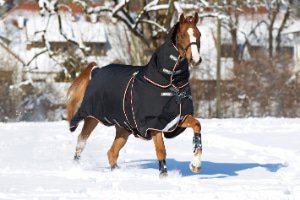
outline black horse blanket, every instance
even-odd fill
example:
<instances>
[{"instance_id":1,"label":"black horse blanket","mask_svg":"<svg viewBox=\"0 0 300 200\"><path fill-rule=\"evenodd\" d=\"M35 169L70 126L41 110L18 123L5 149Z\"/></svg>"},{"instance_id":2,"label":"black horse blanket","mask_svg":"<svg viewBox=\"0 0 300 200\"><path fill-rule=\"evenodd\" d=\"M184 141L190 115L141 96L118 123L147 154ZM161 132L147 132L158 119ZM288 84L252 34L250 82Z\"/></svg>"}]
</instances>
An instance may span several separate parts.
<instances>
[{"instance_id":1,"label":"black horse blanket","mask_svg":"<svg viewBox=\"0 0 300 200\"><path fill-rule=\"evenodd\" d=\"M91 79L88 85L82 102L78 110L72 119L70 125L70 130L74 131L80 121L88 117L92 117L108 126L117 125L131 131L135 136L147 139L151 139L151 135L149 131L154 130L163 131L165 138L171 138L180 134L185 129L177 126L188 115L193 115L193 105L189 83L189 73L187 60L181 58L174 44L173 39L178 23L170 31L164 44L157 49L152 56L148 64L144 66L135 66L115 64L111 64L107 66L93 69L91 73Z\"/></svg>"}]
</instances>

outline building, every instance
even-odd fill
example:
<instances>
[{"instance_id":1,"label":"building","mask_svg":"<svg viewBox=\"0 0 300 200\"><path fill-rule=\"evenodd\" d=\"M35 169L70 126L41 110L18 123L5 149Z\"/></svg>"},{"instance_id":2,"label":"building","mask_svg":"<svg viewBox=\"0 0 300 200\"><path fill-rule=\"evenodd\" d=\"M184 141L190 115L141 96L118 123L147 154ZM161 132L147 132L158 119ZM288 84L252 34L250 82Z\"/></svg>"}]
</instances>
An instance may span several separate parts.
<instances>
[{"instance_id":1,"label":"building","mask_svg":"<svg viewBox=\"0 0 300 200\"><path fill-rule=\"evenodd\" d=\"M18 60L27 66L23 71L23 76L28 76L35 81L42 81L48 79L54 79L56 74L63 68L58 64L63 58L65 52L69 53L75 49L72 43L77 44L82 48L85 48L91 57L100 57L106 56L107 37L105 32L106 24L99 22L97 18L93 19L88 18L80 12L80 8L74 4L70 6L75 12L70 13L63 9L59 11L60 19L55 15L41 15L38 4L32 3L20 3L6 15L0 24L0 35L1 39L0 41L5 42L10 51L16 55ZM48 53L50 52L56 54L55 59Z\"/></svg>"},{"instance_id":2,"label":"building","mask_svg":"<svg viewBox=\"0 0 300 200\"><path fill-rule=\"evenodd\" d=\"M290 35L293 37L293 65L294 63L293 72L294 74L297 79L296 79L300 84L300 77L299 72L300 74L300 20L297 20L287 28L283 33L283 34Z\"/></svg>"},{"instance_id":3,"label":"building","mask_svg":"<svg viewBox=\"0 0 300 200\"><path fill-rule=\"evenodd\" d=\"M63 62L67 59L77 59L76 61L81 62L80 57L81 51L73 47L76 45L85 50L85 62L95 61L103 66L117 59L121 62L128 63L130 56L127 51L128 41L119 36L128 34L124 24L109 21L104 17L101 19L95 16L87 16L81 12L81 7L75 4L70 5L72 12L63 7L59 11L60 19L55 15L41 15L38 4L34 3L20 3L3 16L0 21L0 82L2 86L0 90L0 96L5 97L9 103L1 99L0 106L0 122L6 118L21 120L49 120L60 119L62 116L53 117L57 112L54 111L57 107L60 111L64 106L68 83L58 82L57 77L67 69ZM7 107L14 108L13 112L3 109ZM53 112L53 116L49 116L49 111Z\"/></svg>"}]
</instances>

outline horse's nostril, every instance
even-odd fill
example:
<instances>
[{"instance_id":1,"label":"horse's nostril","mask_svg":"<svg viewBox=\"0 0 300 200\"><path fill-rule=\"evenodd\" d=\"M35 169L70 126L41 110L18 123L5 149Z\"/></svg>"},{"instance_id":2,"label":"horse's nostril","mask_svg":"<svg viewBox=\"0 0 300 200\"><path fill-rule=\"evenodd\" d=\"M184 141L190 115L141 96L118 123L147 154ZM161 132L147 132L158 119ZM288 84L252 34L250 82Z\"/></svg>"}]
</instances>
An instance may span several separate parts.
<instances>
[{"instance_id":1,"label":"horse's nostril","mask_svg":"<svg viewBox=\"0 0 300 200\"><path fill-rule=\"evenodd\" d=\"M195 60L191 58L190 61L190 63L193 65L191 66L196 66L200 64L202 61L202 57L198 57L200 58L196 61Z\"/></svg>"}]
</instances>

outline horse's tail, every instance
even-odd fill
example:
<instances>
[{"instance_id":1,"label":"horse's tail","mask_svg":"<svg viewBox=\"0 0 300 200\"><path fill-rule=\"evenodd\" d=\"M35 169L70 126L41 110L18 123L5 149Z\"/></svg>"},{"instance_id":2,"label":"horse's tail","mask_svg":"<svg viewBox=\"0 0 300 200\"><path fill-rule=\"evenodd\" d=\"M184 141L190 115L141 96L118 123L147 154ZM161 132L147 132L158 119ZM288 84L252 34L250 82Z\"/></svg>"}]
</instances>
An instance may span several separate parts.
<instances>
[{"instance_id":1,"label":"horse's tail","mask_svg":"<svg viewBox=\"0 0 300 200\"><path fill-rule=\"evenodd\" d=\"M95 62L91 62L93 63L89 63L87 66L80 74L77 78L76 77L68 90L67 97L66 105L67 111L67 120L70 122L82 101L86 88L90 80L91 71L96 64Z\"/></svg>"}]
</instances>

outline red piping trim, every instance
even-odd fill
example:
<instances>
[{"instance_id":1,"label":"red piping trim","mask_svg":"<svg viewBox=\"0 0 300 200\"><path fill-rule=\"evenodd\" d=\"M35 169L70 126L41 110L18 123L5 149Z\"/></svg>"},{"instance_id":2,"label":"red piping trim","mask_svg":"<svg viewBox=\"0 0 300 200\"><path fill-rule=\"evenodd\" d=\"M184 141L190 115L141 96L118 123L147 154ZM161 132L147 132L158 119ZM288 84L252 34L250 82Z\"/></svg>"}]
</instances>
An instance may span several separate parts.
<instances>
[{"instance_id":1,"label":"red piping trim","mask_svg":"<svg viewBox=\"0 0 300 200\"><path fill-rule=\"evenodd\" d=\"M187 83L186 83L183 85L177 88L181 89L190 84L189 83L188 81Z\"/></svg>"},{"instance_id":2,"label":"red piping trim","mask_svg":"<svg viewBox=\"0 0 300 200\"><path fill-rule=\"evenodd\" d=\"M178 122L177 121L176 125L172 130L166 131L158 130L160 129L150 128L146 129L146 133L149 131L147 130L152 130L156 131L165 132L167 133L172 132L177 128L180 121L182 111L181 113L182 108L181 110L181 103L180 105L180 112L179 116L180 114Z\"/></svg>"},{"instance_id":3,"label":"red piping trim","mask_svg":"<svg viewBox=\"0 0 300 200\"><path fill-rule=\"evenodd\" d=\"M127 121L127 122L130 126L130 120L129 122L128 117L126 113L125 106L125 100L126 94L128 90L130 83L134 77L133 75L129 80L127 84L126 88L124 92L123 99L123 112Z\"/></svg>"},{"instance_id":4,"label":"red piping trim","mask_svg":"<svg viewBox=\"0 0 300 200\"><path fill-rule=\"evenodd\" d=\"M171 86L171 83L165 86L159 84L155 82L148 78L144 75L144 78L149 82L156 86L163 88L167 88Z\"/></svg>"},{"instance_id":5,"label":"red piping trim","mask_svg":"<svg viewBox=\"0 0 300 200\"><path fill-rule=\"evenodd\" d=\"M131 104L132 114L133 120L135 124L135 127L139 132L135 117L135 115L133 107L133 93L132 95L133 86L135 79L135 75L134 77L131 84L131 102L130 100Z\"/></svg>"},{"instance_id":6,"label":"red piping trim","mask_svg":"<svg viewBox=\"0 0 300 200\"><path fill-rule=\"evenodd\" d=\"M188 85L190 83L188 82L183 85L178 87L173 84L172 75L170 78L170 82L169 84L164 86L157 83L153 81L144 75L143 77L149 82L156 86L160 87L161 88L167 88L171 86L175 88L177 90L178 90ZM180 55L179 55L177 60L173 68L172 72L175 72L175 70L177 66L178 62L180 58ZM173 45L176 49L177 51L177 49L174 45L173 43Z\"/></svg>"},{"instance_id":7,"label":"red piping trim","mask_svg":"<svg viewBox=\"0 0 300 200\"><path fill-rule=\"evenodd\" d=\"M175 48L178 53L179 53L179 51L177 47L172 43L173 47Z\"/></svg>"},{"instance_id":8,"label":"red piping trim","mask_svg":"<svg viewBox=\"0 0 300 200\"><path fill-rule=\"evenodd\" d=\"M144 75L144 77L148 82L152 83L152 84L162 88L166 88L171 86L173 81L172 78L174 77L170 76L170 83L168 85L164 86L157 83L153 81ZM177 60L174 66L172 71L174 72L177 66L178 62L180 58L180 55L179 55ZM173 45L175 48L174 44Z\"/></svg>"},{"instance_id":9,"label":"red piping trim","mask_svg":"<svg viewBox=\"0 0 300 200\"><path fill-rule=\"evenodd\" d=\"M180 105L180 116L178 121L176 125L173 129L168 131L163 131L158 129L152 128L148 128L146 131L146 135L148 132L149 131L157 131L165 133L169 133L175 131L178 127L179 123L183 121L187 118L188 115L185 115L181 121L180 118L182 117L181 114L181 103Z\"/></svg>"}]
</instances>

